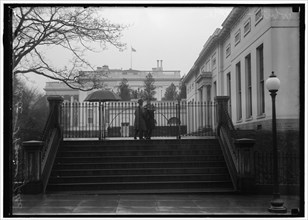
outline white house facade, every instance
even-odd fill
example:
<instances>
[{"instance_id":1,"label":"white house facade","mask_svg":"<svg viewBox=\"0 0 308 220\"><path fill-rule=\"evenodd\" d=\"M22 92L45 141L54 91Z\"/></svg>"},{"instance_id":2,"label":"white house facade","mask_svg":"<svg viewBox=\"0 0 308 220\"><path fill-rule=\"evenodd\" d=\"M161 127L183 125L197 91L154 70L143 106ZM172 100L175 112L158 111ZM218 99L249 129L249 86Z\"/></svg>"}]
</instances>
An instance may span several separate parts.
<instances>
[{"instance_id":1,"label":"white house facade","mask_svg":"<svg viewBox=\"0 0 308 220\"><path fill-rule=\"evenodd\" d=\"M173 83L178 89L181 80L180 71L176 70L163 70L162 60L157 60L157 66L151 70L138 70L130 69L126 70L118 69L110 69L106 64L102 67L97 67L97 71L81 71L80 73L81 77L85 80L88 78L95 77L102 81L104 89L114 90L112 91L117 92L120 83L122 79L126 79L131 90L144 90L144 83L146 76L150 73L153 77L155 81L156 91L155 97L159 102L163 98L165 94L166 88L170 86ZM52 95L58 95L63 96L65 100L72 102L75 101L82 102L92 91L85 92L85 91L74 90L70 88L61 82L47 82L44 89L47 96Z\"/></svg>"}]
</instances>

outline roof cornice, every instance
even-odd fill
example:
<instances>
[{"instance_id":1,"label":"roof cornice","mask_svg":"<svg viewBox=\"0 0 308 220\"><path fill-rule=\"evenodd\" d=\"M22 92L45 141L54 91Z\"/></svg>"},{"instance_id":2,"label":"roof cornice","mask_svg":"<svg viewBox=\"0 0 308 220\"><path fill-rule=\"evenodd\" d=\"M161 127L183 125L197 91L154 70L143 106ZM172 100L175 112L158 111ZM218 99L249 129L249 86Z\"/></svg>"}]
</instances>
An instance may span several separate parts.
<instances>
[{"instance_id":1,"label":"roof cornice","mask_svg":"<svg viewBox=\"0 0 308 220\"><path fill-rule=\"evenodd\" d=\"M219 41L223 39L230 34L230 31L232 28L240 18L244 15L246 10L248 10L248 7L234 7L222 24L222 29L217 28L214 32L208 39L204 45L198 57L194 63L193 67L191 68L184 79L183 78L184 81L190 78L192 77L190 75L194 73L202 60L209 50Z\"/></svg>"}]
</instances>

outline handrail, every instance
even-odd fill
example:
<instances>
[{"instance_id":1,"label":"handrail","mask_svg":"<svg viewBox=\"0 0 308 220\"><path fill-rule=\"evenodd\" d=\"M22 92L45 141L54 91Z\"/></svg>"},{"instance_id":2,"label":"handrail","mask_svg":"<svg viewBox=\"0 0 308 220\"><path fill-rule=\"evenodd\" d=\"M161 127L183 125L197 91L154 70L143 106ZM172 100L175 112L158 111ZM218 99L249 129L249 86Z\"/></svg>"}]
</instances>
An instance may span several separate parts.
<instances>
[{"instance_id":1,"label":"handrail","mask_svg":"<svg viewBox=\"0 0 308 220\"><path fill-rule=\"evenodd\" d=\"M235 189L237 190L238 186L238 172L239 174L238 165L236 154L231 150L234 146L232 139L228 134L228 129L224 126L222 126L218 132L218 139L220 143L220 146L222 146L222 151L227 164L228 169L233 183Z\"/></svg>"},{"instance_id":2,"label":"handrail","mask_svg":"<svg viewBox=\"0 0 308 220\"><path fill-rule=\"evenodd\" d=\"M237 139L237 133L235 129L232 121L226 108L221 105L220 114L220 119L217 130L218 139L222 148L223 153L226 161L233 184L236 190L238 189L238 177L239 173L238 160L238 153L236 149L234 144L234 140Z\"/></svg>"},{"instance_id":3,"label":"handrail","mask_svg":"<svg viewBox=\"0 0 308 220\"><path fill-rule=\"evenodd\" d=\"M56 156L58 149L59 146L62 139L62 133L60 129L58 128L53 128L51 134L51 138L50 136L49 142L45 143L45 147L47 144L47 149L45 158L42 161L42 173L41 175L43 187L43 192L45 192L49 178Z\"/></svg>"},{"instance_id":4,"label":"handrail","mask_svg":"<svg viewBox=\"0 0 308 220\"><path fill-rule=\"evenodd\" d=\"M41 139L41 141L46 142L48 142L51 135L52 128L54 124L55 118L55 113L54 115L55 110L56 109L52 108L49 113L48 118L45 125ZM44 160L46 151L47 151L47 144L44 144L44 146L42 150L42 161Z\"/></svg>"},{"instance_id":5,"label":"handrail","mask_svg":"<svg viewBox=\"0 0 308 220\"><path fill-rule=\"evenodd\" d=\"M230 136L235 139L239 138L238 137L236 130L234 126L231 118L229 114L227 109L226 108L222 108L222 119L223 125L228 127L228 129L230 132Z\"/></svg>"},{"instance_id":6,"label":"handrail","mask_svg":"<svg viewBox=\"0 0 308 220\"><path fill-rule=\"evenodd\" d=\"M58 150L58 146L59 146L62 139L63 134L61 126L59 124L59 112L60 112L58 108L61 106L56 103L52 103L49 99L50 103L50 112L47 120L45 126L42 137L42 141L45 143L41 152L41 179L43 188L43 192L45 192L51 171Z\"/></svg>"}]
</instances>

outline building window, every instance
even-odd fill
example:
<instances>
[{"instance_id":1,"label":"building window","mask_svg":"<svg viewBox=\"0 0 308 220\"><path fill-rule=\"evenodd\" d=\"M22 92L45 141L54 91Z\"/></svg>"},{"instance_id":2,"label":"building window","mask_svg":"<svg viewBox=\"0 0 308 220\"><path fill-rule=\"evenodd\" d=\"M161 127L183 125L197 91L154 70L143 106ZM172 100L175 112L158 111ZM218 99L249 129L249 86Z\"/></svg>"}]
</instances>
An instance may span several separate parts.
<instances>
[{"instance_id":1,"label":"building window","mask_svg":"<svg viewBox=\"0 0 308 220\"><path fill-rule=\"evenodd\" d=\"M231 75L229 72L227 75L227 95L229 96L228 105L229 114L230 116L232 115L231 112Z\"/></svg>"},{"instance_id":2,"label":"building window","mask_svg":"<svg viewBox=\"0 0 308 220\"><path fill-rule=\"evenodd\" d=\"M251 19L249 18L244 24L244 36L245 36L250 32L251 28Z\"/></svg>"},{"instance_id":3,"label":"building window","mask_svg":"<svg viewBox=\"0 0 308 220\"><path fill-rule=\"evenodd\" d=\"M230 56L231 52L231 47L230 43L229 43L226 48L225 54L226 52L226 58Z\"/></svg>"},{"instance_id":4,"label":"building window","mask_svg":"<svg viewBox=\"0 0 308 220\"><path fill-rule=\"evenodd\" d=\"M241 34L240 29L235 33L235 45L236 45L240 42L241 38Z\"/></svg>"},{"instance_id":5,"label":"building window","mask_svg":"<svg viewBox=\"0 0 308 220\"><path fill-rule=\"evenodd\" d=\"M257 58L256 56L257 78L257 102L258 116L260 116L264 114L265 113L265 109L264 90L264 63L263 48L263 44L262 44L257 48L256 52Z\"/></svg>"},{"instance_id":6,"label":"building window","mask_svg":"<svg viewBox=\"0 0 308 220\"><path fill-rule=\"evenodd\" d=\"M205 63L200 69L200 73L205 72Z\"/></svg>"},{"instance_id":7,"label":"building window","mask_svg":"<svg viewBox=\"0 0 308 220\"><path fill-rule=\"evenodd\" d=\"M263 12L261 8L258 8L255 12L255 25L257 25L263 18Z\"/></svg>"},{"instance_id":8,"label":"building window","mask_svg":"<svg viewBox=\"0 0 308 220\"><path fill-rule=\"evenodd\" d=\"M206 62L206 72L209 72L210 70L210 60L209 58Z\"/></svg>"},{"instance_id":9,"label":"building window","mask_svg":"<svg viewBox=\"0 0 308 220\"><path fill-rule=\"evenodd\" d=\"M93 117L93 109L88 109L88 124L93 124L93 120L94 122Z\"/></svg>"},{"instance_id":10,"label":"building window","mask_svg":"<svg viewBox=\"0 0 308 220\"><path fill-rule=\"evenodd\" d=\"M215 69L216 67L216 58L217 57L213 58L212 63L212 68Z\"/></svg>"},{"instance_id":11,"label":"building window","mask_svg":"<svg viewBox=\"0 0 308 220\"><path fill-rule=\"evenodd\" d=\"M209 102L211 101L211 86L207 86L207 98L206 96L207 102Z\"/></svg>"},{"instance_id":12,"label":"building window","mask_svg":"<svg viewBox=\"0 0 308 220\"><path fill-rule=\"evenodd\" d=\"M241 89L241 67L240 62L236 64L236 91L237 95L236 93L237 103L237 119L239 122L242 118L242 103L241 92L242 94Z\"/></svg>"},{"instance_id":13,"label":"building window","mask_svg":"<svg viewBox=\"0 0 308 220\"><path fill-rule=\"evenodd\" d=\"M245 64L246 82L246 118L248 119L252 117L252 92L251 75L251 56L250 54L245 57Z\"/></svg>"},{"instance_id":14,"label":"building window","mask_svg":"<svg viewBox=\"0 0 308 220\"><path fill-rule=\"evenodd\" d=\"M215 52L211 59L212 61L212 69L215 69L216 67L216 54Z\"/></svg>"},{"instance_id":15,"label":"building window","mask_svg":"<svg viewBox=\"0 0 308 220\"><path fill-rule=\"evenodd\" d=\"M214 97L218 96L217 95L217 85L216 81L213 83L214 87Z\"/></svg>"}]
</instances>

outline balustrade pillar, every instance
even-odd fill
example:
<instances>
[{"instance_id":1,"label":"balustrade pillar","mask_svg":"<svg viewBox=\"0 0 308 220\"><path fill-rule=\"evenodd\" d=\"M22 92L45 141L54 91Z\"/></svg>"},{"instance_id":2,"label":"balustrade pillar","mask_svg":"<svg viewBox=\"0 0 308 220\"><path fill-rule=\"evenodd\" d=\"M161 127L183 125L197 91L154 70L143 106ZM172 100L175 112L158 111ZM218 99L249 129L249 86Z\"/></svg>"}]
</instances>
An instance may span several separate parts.
<instances>
[{"instance_id":1,"label":"balustrade pillar","mask_svg":"<svg viewBox=\"0 0 308 220\"><path fill-rule=\"evenodd\" d=\"M240 191L245 192L252 191L254 187L254 182L255 184L253 173L254 169L253 168L253 163L252 148L255 143L255 139L248 139L246 138L236 139L238 135L234 134L230 139L231 146L234 146L232 150L236 159L234 160L235 166L237 169L237 186ZM216 127L217 130L223 124L227 124L228 122L226 117L229 117L224 113L228 113L228 104L229 96L218 96L214 98L217 103ZM217 132L219 136L219 131L217 131Z\"/></svg>"},{"instance_id":2,"label":"balustrade pillar","mask_svg":"<svg viewBox=\"0 0 308 220\"><path fill-rule=\"evenodd\" d=\"M253 165L254 165L252 153L252 149L255 143L254 139L243 138L241 139L236 139L234 142L236 148L238 153L238 185L239 189L243 192L252 192L254 188L255 184L254 173Z\"/></svg>"},{"instance_id":3,"label":"balustrade pillar","mask_svg":"<svg viewBox=\"0 0 308 220\"><path fill-rule=\"evenodd\" d=\"M21 189L22 193L29 194L34 194L41 193L43 188L42 177L42 160L44 156L45 149L44 148L45 143L44 143L46 136L47 131L44 131L43 137L43 141L34 140L30 141L26 141L22 143L22 145L25 155L25 183ZM60 127L60 105L63 101L63 98L60 96L50 96L46 98L49 102L49 116L52 112L54 115L54 119L53 117L52 124L46 129L51 131L51 128Z\"/></svg>"},{"instance_id":4,"label":"balustrade pillar","mask_svg":"<svg viewBox=\"0 0 308 220\"><path fill-rule=\"evenodd\" d=\"M25 141L27 142L23 142L23 147L25 155L25 184L22 188L22 192L25 194L36 194L41 192L42 191L41 170L41 153L44 143L41 141Z\"/></svg>"}]
</instances>

